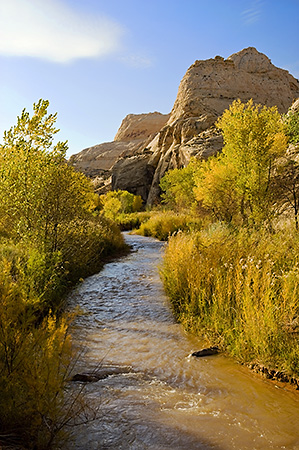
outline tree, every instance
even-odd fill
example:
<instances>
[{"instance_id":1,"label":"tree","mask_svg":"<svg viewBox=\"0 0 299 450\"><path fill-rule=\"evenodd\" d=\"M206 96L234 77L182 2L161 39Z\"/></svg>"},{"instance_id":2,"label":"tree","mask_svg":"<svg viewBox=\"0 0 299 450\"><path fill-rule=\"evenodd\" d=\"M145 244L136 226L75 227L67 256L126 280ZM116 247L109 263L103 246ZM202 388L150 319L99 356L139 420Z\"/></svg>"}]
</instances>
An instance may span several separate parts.
<instances>
[{"instance_id":1,"label":"tree","mask_svg":"<svg viewBox=\"0 0 299 450\"><path fill-rule=\"evenodd\" d=\"M17 124L4 134L4 142L0 147L0 230L5 234L9 229L9 235L15 239L27 239L39 241L47 250L54 251L58 250L58 235L63 232L64 227L71 226L71 222L83 218L91 208L92 200L92 190L90 182L82 174L75 172L73 168L67 165L65 158L67 147L67 142L59 142L53 146L54 136L59 130L55 128L57 114L52 115L47 113L49 102L45 100L39 100L38 104L33 104L33 114L31 118L25 108L17 119Z\"/></svg>"},{"instance_id":2,"label":"tree","mask_svg":"<svg viewBox=\"0 0 299 450\"><path fill-rule=\"evenodd\" d=\"M141 197L124 190L118 190L114 191L110 191L105 194L100 196L100 201L102 204L102 209L105 216L113 220L118 216L116 215L123 213L125 214L140 211L142 206L142 201Z\"/></svg>"},{"instance_id":3,"label":"tree","mask_svg":"<svg viewBox=\"0 0 299 450\"><path fill-rule=\"evenodd\" d=\"M289 138L289 142L295 144L299 142L299 110L295 111L294 111L290 108L288 112L284 118L286 127L286 132Z\"/></svg>"},{"instance_id":4,"label":"tree","mask_svg":"<svg viewBox=\"0 0 299 450\"><path fill-rule=\"evenodd\" d=\"M282 211L285 211L291 208L293 210L296 230L299 230L299 164L297 160L297 155L296 144L294 149L290 148L286 155L278 161L280 162L275 169L275 175L273 181L273 185L276 190L277 200L279 206ZM291 107L288 112L284 117L284 122L286 134L291 144L295 144L299 143L299 110L293 110Z\"/></svg>"},{"instance_id":5,"label":"tree","mask_svg":"<svg viewBox=\"0 0 299 450\"><path fill-rule=\"evenodd\" d=\"M285 156L276 167L275 174L273 181L273 184L276 191L277 200L279 204L281 211L285 211L290 208L293 210L296 230L299 230L299 222L298 218L299 212L299 163L290 157Z\"/></svg>"},{"instance_id":6,"label":"tree","mask_svg":"<svg viewBox=\"0 0 299 450\"><path fill-rule=\"evenodd\" d=\"M271 205L272 201L271 180L275 159L286 151L287 139L284 133L284 126L276 107L269 108L261 105L255 105L252 100L244 104L239 100L233 102L229 109L224 112L221 118L217 121L216 126L222 131L224 139L224 147L220 158L223 164L231 166L236 174L234 190L239 200L240 213L245 223L250 222L257 225L270 218Z\"/></svg>"}]
</instances>

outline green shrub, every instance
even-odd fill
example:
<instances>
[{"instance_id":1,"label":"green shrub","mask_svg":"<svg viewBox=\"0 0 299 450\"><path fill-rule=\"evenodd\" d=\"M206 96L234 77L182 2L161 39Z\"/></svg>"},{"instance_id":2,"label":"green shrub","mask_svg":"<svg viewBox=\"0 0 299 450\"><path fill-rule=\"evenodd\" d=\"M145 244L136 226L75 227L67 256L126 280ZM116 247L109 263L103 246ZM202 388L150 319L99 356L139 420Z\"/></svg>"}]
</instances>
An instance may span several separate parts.
<instances>
[{"instance_id":1,"label":"green shrub","mask_svg":"<svg viewBox=\"0 0 299 450\"><path fill-rule=\"evenodd\" d=\"M128 213L128 214L123 213L119 214L116 218L115 221L122 231L126 231L136 229L140 227L142 223L146 222L151 217L151 213L149 212L136 212L132 213Z\"/></svg>"}]
</instances>

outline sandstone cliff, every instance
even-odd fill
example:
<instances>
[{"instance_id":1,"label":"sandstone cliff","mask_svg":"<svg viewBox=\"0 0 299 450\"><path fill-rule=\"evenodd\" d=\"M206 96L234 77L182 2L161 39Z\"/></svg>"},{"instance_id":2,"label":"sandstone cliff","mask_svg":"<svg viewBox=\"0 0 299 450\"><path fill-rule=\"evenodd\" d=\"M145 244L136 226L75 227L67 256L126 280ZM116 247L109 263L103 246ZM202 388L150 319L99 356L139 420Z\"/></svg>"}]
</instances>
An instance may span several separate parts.
<instances>
[{"instance_id":1,"label":"sandstone cliff","mask_svg":"<svg viewBox=\"0 0 299 450\"><path fill-rule=\"evenodd\" d=\"M299 97L299 81L285 70L275 67L267 56L259 52L252 46L225 59L219 56L203 61L196 61L187 71L180 84L176 100L169 116L153 113L155 115L130 115L125 118L117 134L113 143L100 145L84 151L72 158L72 163L81 170L92 176L97 166L97 171L105 170L112 171L112 189L126 189L136 194L140 194L149 204L153 204L160 195L159 182L167 170L187 165L191 157L206 158L222 149L222 138L214 126L215 121L232 102L238 98L245 102L252 98L255 102L271 106L276 105L281 113L285 113L295 99ZM107 164L103 164L106 158Z\"/></svg>"},{"instance_id":2,"label":"sandstone cliff","mask_svg":"<svg viewBox=\"0 0 299 450\"><path fill-rule=\"evenodd\" d=\"M213 127L213 123L234 100L239 99L245 102L252 98L255 102L270 106L277 106L280 113L285 113L291 105L294 99L299 96L299 81L286 71L274 66L266 55L259 53L253 46L232 55L225 60L220 56L204 61L196 61L187 71L180 84L177 96L168 122L159 134L158 145L154 143L151 147L153 156L149 163L156 162L156 168L148 198L148 204L154 203L160 192L159 181L167 170L187 164L191 156L200 157L205 157L216 153L222 145L222 139Z\"/></svg>"},{"instance_id":3,"label":"sandstone cliff","mask_svg":"<svg viewBox=\"0 0 299 450\"><path fill-rule=\"evenodd\" d=\"M69 163L89 177L93 179L96 191L103 192L111 188L111 175L112 169L118 159L137 155L144 151L146 146L167 122L169 115L165 115L157 112L145 114L131 114L125 117L114 139L114 141L97 145L83 150L79 153L70 157ZM147 194L143 194L145 199ZM148 180L143 180L148 183Z\"/></svg>"}]
</instances>

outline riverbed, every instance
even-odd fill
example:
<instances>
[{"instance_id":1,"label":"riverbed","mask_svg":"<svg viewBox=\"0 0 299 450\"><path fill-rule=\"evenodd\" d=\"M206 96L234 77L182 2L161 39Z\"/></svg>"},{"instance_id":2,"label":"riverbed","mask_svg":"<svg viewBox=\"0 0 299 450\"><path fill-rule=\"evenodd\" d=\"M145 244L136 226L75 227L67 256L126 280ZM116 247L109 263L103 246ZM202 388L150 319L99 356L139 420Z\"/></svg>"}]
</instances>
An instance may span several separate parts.
<instances>
[{"instance_id":1,"label":"riverbed","mask_svg":"<svg viewBox=\"0 0 299 450\"><path fill-rule=\"evenodd\" d=\"M125 239L132 248L132 253L115 261L108 263L101 272L83 281L72 293L69 300L73 307L78 305L84 313L78 316L73 333L75 343L83 350L79 361L78 370L92 372L105 368L113 373L106 378L86 385L84 394L88 402L98 407L98 419L77 428L70 449L79 450L110 449L137 450L192 449L238 450L269 449L299 449L299 393L286 390L254 374L231 359L220 354L203 358L192 357L191 353L202 348L207 344L198 338L188 334L174 320L168 300L164 293L158 269L162 259L164 244L155 239L125 234Z\"/></svg>"}]
</instances>

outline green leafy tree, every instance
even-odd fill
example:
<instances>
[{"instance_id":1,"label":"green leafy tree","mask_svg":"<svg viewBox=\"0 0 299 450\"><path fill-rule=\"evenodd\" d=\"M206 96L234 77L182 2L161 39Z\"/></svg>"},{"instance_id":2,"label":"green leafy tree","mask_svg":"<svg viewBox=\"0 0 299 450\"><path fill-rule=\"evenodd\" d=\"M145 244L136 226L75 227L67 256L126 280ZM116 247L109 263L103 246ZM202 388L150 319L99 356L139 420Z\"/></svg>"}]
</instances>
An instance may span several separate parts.
<instances>
[{"instance_id":1,"label":"green leafy tree","mask_svg":"<svg viewBox=\"0 0 299 450\"><path fill-rule=\"evenodd\" d=\"M102 204L102 208L104 215L110 219L115 220L118 214L126 214L138 211L140 211L142 207L142 201L141 197L124 190L117 190L115 191L110 191L105 194L100 196L100 200Z\"/></svg>"},{"instance_id":2,"label":"green leafy tree","mask_svg":"<svg viewBox=\"0 0 299 450\"><path fill-rule=\"evenodd\" d=\"M23 239L38 240L47 250L56 251L58 247L59 234L63 233L65 227L70 225L72 221L82 219L91 208L92 198L92 189L89 181L81 174L75 172L73 168L67 165L65 158L67 147L67 142L59 142L54 146L54 136L59 130L55 128L57 114L52 115L47 112L49 101L39 100L38 104L33 104L33 114L31 118L25 108L17 119L17 124L4 134L4 142L0 147L0 230L5 234L9 229L9 235L15 239Z\"/></svg>"},{"instance_id":3,"label":"green leafy tree","mask_svg":"<svg viewBox=\"0 0 299 450\"><path fill-rule=\"evenodd\" d=\"M47 115L48 102L40 100L38 103L33 105L34 112L31 119L28 112L24 109L21 115L17 120L17 125L4 133L4 143L0 148L0 157L1 197L0 195L2 225L7 229L7 225L17 233L22 234L27 234L32 228L33 224L39 221L38 209L42 200L41 195L37 195L43 187L43 179L41 175L46 167L47 154L53 143L53 136L57 131L54 126L56 115ZM59 143L55 152L64 152L67 143Z\"/></svg>"},{"instance_id":4,"label":"green leafy tree","mask_svg":"<svg viewBox=\"0 0 299 450\"><path fill-rule=\"evenodd\" d=\"M289 142L294 144L299 143L299 110L295 111L294 112L291 108L288 113L284 118L286 126L286 132L289 138Z\"/></svg>"}]
</instances>

